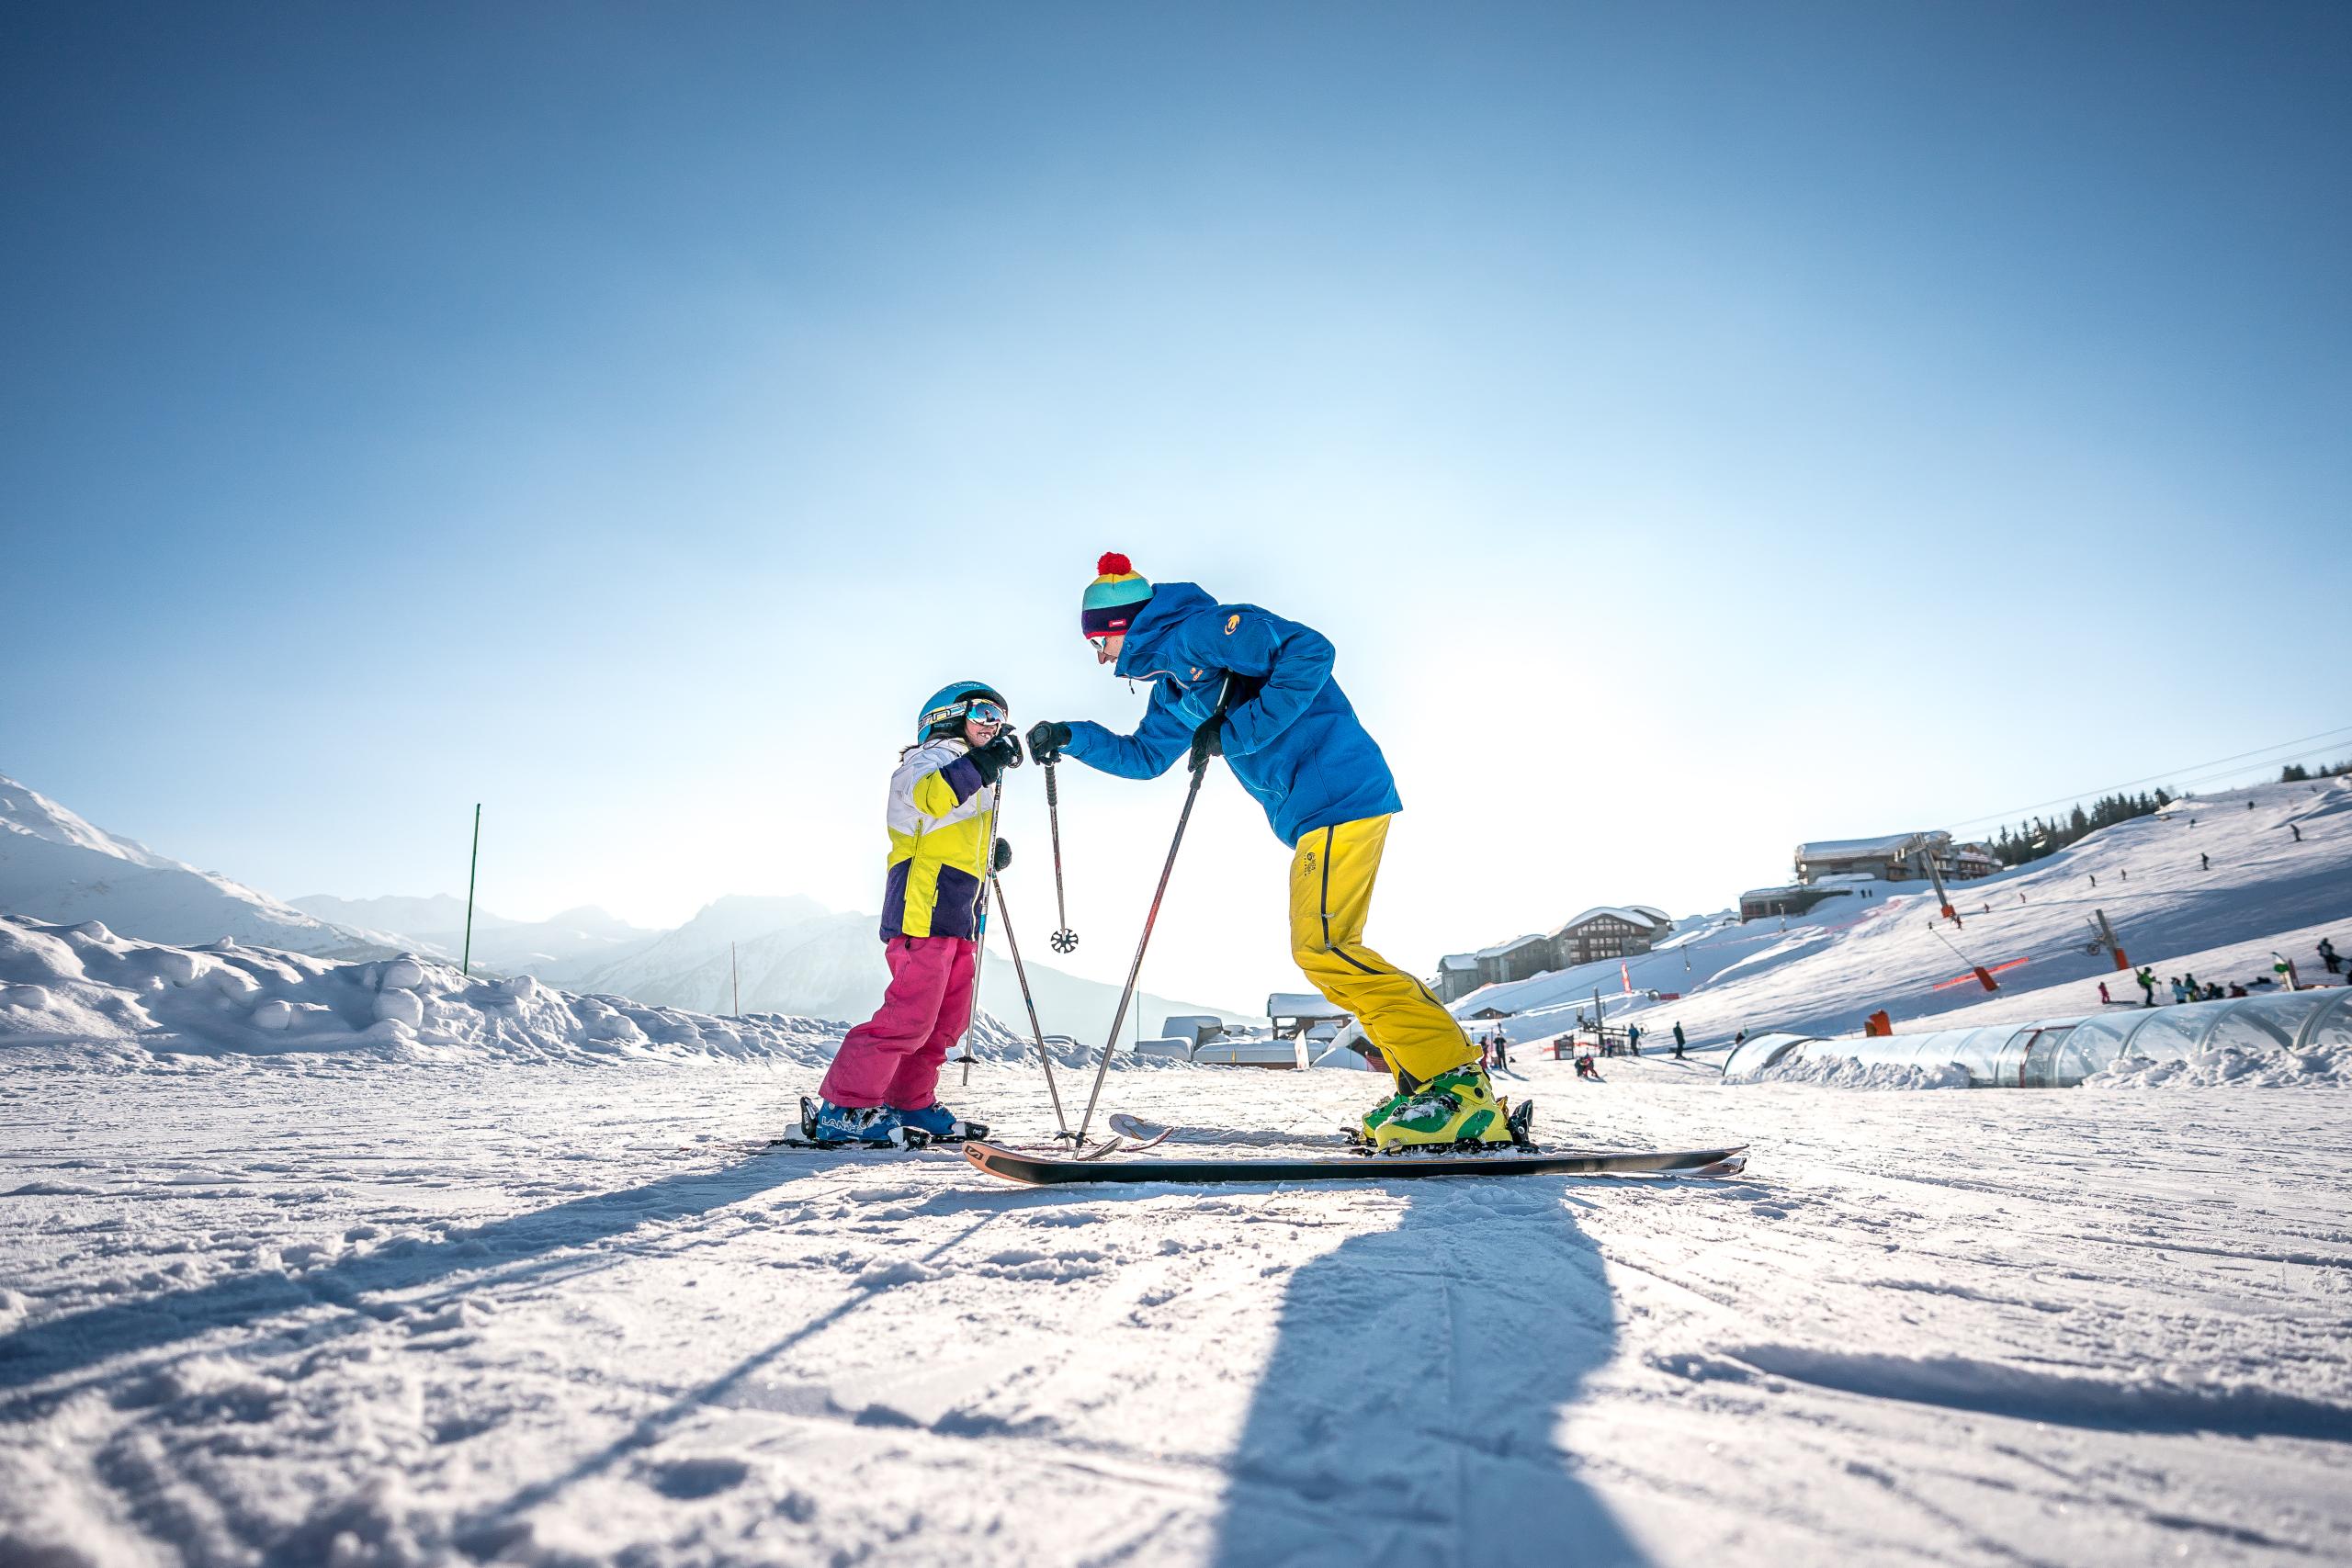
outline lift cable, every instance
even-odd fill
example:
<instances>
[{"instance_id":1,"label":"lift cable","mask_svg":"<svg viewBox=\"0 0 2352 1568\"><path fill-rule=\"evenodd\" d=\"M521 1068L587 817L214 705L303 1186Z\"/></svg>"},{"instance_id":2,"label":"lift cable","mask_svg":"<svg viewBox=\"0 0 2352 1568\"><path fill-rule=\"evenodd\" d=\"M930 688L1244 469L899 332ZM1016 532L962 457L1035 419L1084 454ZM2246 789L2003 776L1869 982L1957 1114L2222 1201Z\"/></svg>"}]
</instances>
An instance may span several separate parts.
<instances>
[{"instance_id":1,"label":"lift cable","mask_svg":"<svg viewBox=\"0 0 2352 1568\"><path fill-rule=\"evenodd\" d=\"M2317 749L2324 752L2345 742L2331 737L2352 737L2352 724L2296 739L2261 747L2233 756L2165 771L2098 789L2078 791L2045 801L1969 818L1947 827L1957 837L1961 829L1984 825L2003 824L2025 813L2062 805L2068 805L2159 781L2177 781L2184 775L2243 761L2285 748L2304 747L2314 741L2326 742ZM2269 761L2284 762L2303 760L2302 752L2292 756L2273 758ZM2211 774L2193 782L2208 782L2222 774ZM2232 766L2228 772L2243 771Z\"/></svg>"}]
</instances>

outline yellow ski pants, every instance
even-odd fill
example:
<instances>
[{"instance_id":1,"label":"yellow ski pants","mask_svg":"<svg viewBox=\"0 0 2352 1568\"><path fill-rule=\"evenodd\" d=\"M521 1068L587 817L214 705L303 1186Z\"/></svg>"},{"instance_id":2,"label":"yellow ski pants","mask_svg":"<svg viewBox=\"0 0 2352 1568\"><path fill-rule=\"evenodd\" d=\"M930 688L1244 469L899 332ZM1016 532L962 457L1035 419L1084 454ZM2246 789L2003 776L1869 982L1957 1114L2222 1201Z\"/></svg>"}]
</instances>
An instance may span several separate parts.
<instances>
[{"instance_id":1,"label":"yellow ski pants","mask_svg":"<svg viewBox=\"0 0 2352 1568\"><path fill-rule=\"evenodd\" d=\"M1427 987L1363 944L1363 932L1391 817L1379 816L1309 830L1297 844L1291 871L1289 909L1294 959L1323 997L1353 1015L1391 1066L1423 1081L1477 1060L1477 1052L1459 1024Z\"/></svg>"}]
</instances>

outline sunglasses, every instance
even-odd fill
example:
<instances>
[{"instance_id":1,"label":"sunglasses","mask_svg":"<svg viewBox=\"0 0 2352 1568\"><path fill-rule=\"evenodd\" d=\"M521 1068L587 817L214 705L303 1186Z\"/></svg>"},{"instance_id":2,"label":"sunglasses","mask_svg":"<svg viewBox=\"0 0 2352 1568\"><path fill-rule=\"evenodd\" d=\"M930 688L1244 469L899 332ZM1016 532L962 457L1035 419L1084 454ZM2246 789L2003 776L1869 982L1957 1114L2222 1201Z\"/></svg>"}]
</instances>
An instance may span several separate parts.
<instances>
[{"instance_id":1,"label":"sunglasses","mask_svg":"<svg viewBox=\"0 0 2352 1568\"><path fill-rule=\"evenodd\" d=\"M974 700L966 706L964 716L967 722L1001 727L1009 720L1005 710L997 704L984 700Z\"/></svg>"}]
</instances>

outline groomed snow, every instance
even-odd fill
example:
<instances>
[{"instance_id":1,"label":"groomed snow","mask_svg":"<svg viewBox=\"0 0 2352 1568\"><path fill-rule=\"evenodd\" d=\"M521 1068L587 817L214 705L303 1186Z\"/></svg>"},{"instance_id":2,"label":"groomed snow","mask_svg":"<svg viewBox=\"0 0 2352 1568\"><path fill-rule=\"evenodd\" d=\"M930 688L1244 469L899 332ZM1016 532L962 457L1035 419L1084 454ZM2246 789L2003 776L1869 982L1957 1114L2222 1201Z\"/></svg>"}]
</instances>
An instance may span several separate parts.
<instances>
[{"instance_id":1,"label":"groomed snow","mask_svg":"<svg viewBox=\"0 0 2352 1568\"><path fill-rule=\"evenodd\" d=\"M1965 1093L1723 1084L1700 1062L1610 1060L1597 1086L1544 1059L1503 1080L1557 1140L1611 1146L1753 1144L1749 1172L1733 1180L1513 1179L1227 1188L1017 1189L978 1175L950 1152L897 1156L763 1151L817 1075L779 1023L772 1050L733 1055L707 1043L605 1055L481 1042L435 1059L360 1039L314 1052L171 1053L150 1033L0 1046L0 1562L55 1563L1135 1563L2312 1562L2352 1556L2352 1235L2344 1221L2352 1128L2342 1087ZM1105 1106L1194 1127L1176 1151L1298 1152L1374 1098L1367 1076L1175 1066L1113 1074ZM1051 1127L1035 1067L984 1064L950 1100L1025 1139ZM87 970L153 962L88 937L71 946Z\"/></svg>"}]
</instances>

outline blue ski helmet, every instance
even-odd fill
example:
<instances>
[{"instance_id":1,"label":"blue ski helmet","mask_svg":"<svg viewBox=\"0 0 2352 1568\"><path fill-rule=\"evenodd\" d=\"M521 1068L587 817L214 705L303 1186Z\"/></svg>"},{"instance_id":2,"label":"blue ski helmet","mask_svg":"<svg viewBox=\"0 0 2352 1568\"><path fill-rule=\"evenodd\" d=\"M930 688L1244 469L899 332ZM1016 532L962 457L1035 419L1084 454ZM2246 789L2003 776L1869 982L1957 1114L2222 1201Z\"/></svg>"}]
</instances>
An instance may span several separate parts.
<instances>
[{"instance_id":1,"label":"blue ski helmet","mask_svg":"<svg viewBox=\"0 0 2352 1568\"><path fill-rule=\"evenodd\" d=\"M980 682L967 681L952 683L942 688L926 700L919 713L916 739L920 741L931 738L937 728L944 725L959 728L974 699L991 702L1010 717L1009 705L995 689Z\"/></svg>"}]
</instances>

